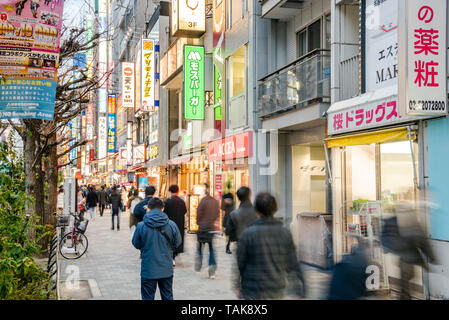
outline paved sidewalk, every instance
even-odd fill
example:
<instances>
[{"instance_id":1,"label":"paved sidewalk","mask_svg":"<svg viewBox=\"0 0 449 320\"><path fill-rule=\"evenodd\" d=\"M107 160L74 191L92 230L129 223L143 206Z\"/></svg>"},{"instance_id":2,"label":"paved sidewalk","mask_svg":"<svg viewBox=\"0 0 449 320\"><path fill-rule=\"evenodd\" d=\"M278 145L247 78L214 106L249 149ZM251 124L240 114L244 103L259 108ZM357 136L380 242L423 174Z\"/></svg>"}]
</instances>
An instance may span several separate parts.
<instances>
[{"instance_id":1,"label":"paved sidewalk","mask_svg":"<svg viewBox=\"0 0 449 320\"><path fill-rule=\"evenodd\" d=\"M95 296L90 299L130 300L141 299L140 292L140 266L139 251L134 248L131 243L131 233L129 227L129 213L120 213L121 225L121 231L111 230L111 210L106 210L103 218L97 214L95 219L89 222L86 234L89 244L87 253L78 260L69 260L61 259L61 281L73 275L74 266L79 267L79 280L90 281L91 287L96 285L96 290L100 296ZM174 277L174 298L178 300L232 300L236 299L231 289L231 263L234 256L225 253L226 239L220 235L214 238L214 247L218 267L215 280L208 279L207 266L208 256L208 245L203 250L203 269L199 274L193 270L196 245L196 234L185 234L185 253L178 257ZM307 283L310 288L310 299L324 299L329 278L329 274L307 266L304 270ZM159 291L155 299L160 300Z\"/></svg>"}]
</instances>

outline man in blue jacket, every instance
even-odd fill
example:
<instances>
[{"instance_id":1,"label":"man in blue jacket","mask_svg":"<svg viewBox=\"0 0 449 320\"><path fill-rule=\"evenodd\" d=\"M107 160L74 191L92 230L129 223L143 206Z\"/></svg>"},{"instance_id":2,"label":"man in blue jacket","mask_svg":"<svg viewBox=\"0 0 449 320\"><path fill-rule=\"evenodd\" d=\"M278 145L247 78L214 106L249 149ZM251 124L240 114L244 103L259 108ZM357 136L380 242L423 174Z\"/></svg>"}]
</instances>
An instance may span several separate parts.
<instances>
[{"instance_id":1,"label":"man in blue jacket","mask_svg":"<svg viewBox=\"0 0 449 320\"><path fill-rule=\"evenodd\" d=\"M147 186L145 190L145 199L144 199L135 206L133 213L135 217L136 217L138 222L142 222L147 211L148 203L153 197L156 191L155 187L153 186Z\"/></svg>"},{"instance_id":2,"label":"man in blue jacket","mask_svg":"<svg viewBox=\"0 0 449 320\"><path fill-rule=\"evenodd\" d=\"M162 210L164 207L163 201L158 198L153 198L148 202L149 212L144 217L143 222L139 223L133 236L132 243L136 249L140 250L142 255L141 266L141 290L142 300L154 300L157 285L159 288L162 300L173 300L173 260L172 260L174 248L180 247L181 241L181 234L176 224L168 218L168 217Z\"/></svg>"}]
</instances>

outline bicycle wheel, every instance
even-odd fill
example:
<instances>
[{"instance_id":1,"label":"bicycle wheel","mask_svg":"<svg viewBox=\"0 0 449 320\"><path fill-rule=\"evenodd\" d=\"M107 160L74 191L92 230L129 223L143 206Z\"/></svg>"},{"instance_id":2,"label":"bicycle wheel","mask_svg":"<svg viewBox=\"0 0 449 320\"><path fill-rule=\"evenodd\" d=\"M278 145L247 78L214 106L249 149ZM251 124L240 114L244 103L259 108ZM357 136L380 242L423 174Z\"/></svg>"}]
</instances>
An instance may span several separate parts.
<instances>
[{"instance_id":1,"label":"bicycle wheel","mask_svg":"<svg viewBox=\"0 0 449 320\"><path fill-rule=\"evenodd\" d=\"M73 260L79 258L84 255L87 250L88 246L88 239L84 234L80 233L74 233L72 238L72 233L68 233L62 238L59 249L61 254L64 258Z\"/></svg>"}]
</instances>

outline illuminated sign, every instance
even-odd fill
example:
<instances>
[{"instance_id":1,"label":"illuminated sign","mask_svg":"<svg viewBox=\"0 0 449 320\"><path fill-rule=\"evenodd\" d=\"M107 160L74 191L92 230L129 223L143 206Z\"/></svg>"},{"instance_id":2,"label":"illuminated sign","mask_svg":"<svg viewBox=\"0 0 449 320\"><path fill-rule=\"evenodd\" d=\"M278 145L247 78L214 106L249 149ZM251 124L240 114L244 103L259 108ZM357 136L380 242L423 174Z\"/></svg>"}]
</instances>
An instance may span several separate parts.
<instances>
[{"instance_id":1,"label":"illuminated sign","mask_svg":"<svg viewBox=\"0 0 449 320\"><path fill-rule=\"evenodd\" d=\"M198 36L202 35L205 31L205 0L172 0L172 13L171 17L172 21L172 35L175 36L187 35L192 36Z\"/></svg>"},{"instance_id":2,"label":"illuminated sign","mask_svg":"<svg viewBox=\"0 0 449 320\"><path fill-rule=\"evenodd\" d=\"M219 140L210 142L208 145L208 160L210 161L235 159L249 157L253 155L253 131L249 131L244 133Z\"/></svg>"},{"instance_id":3,"label":"illuminated sign","mask_svg":"<svg viewBox=\"0 0 449 320\"><path fill-rule=\"evenodd\" d=\"M116 126L116 117L115 113L113 114L108 114L108 124L107 143L107 152L110 153L115 153Z\"/></svg>"},{"instance_id":4,"label":"illuminated sign","mask_svg":"<svg viewBox=\"0 0 449 320\"><path fill-rule=\"evenodd\" d=\"M153 145L151 146L147 146L146 153L146 161L150 161L156 159L159 154L159 149L157 145Z\"/></svg>"},{"instance_id":5,"label":"illuminated sign","mask_svg":"<svg viewBox=\"0 0 449 320\"><path fill-rule=\"evenodd\" d=\"M99 88L98 95L98 107L99 113L107 113L107 103L108 96L107 89L105 88Z\"/></svg>"},{"instance_id":6,"label":"illuminated sign","mask_svg":"<svg viewBox=\"0 0 449 320\"><path fill-rule=\"evenodd\" d=\"M141 89L141 101L142 111L154 111L155 107L155 51L154 44L153 40L142 39L142 49L141 74L142 78Z\"/></svg>"},{"instance_id":7,"label":"illuminated sign","mask_svg":"<svg viewBox=\"0 0 449 320\"><path fill-rule=\"evenodd\" d=\"M205 102L204 81L204 46L198 46L186 45L184 48L184 118L189 119L204 120L204 106Z\"/></svg>"},{"instance_id":8,"label":"illuminated sign","mask_svg":"<svg viewBox=\"0 0 449 320\"><path fill-rule=\"evenodd\" d=\"M107 145L107 118L104 116L100 116L99 119L99 125L98 154L98 158L101 159L106 157Z\"/></svg>"},{"instance_id":9,"label":"illuminated sign","mask_svg":"<svg viewBox=\"0 0 449 320\"><path fill-rule=\"evenodd\" d=\"M116 95L114 94L112 94L108 96L108 114L115 114L116 112Z\"/></svg>"},{"instance_id":10,"label":"illuminated sign","mask_svg":"<svg viewBox=\"0 0 449 320\"><path fill-rule=\"evenodd\" d=\"M122 97L123 101L122 103L123 107L130 108L134 108L134 96L135 76L134 63L122 62Z\"/></svg>"}]
</instances>

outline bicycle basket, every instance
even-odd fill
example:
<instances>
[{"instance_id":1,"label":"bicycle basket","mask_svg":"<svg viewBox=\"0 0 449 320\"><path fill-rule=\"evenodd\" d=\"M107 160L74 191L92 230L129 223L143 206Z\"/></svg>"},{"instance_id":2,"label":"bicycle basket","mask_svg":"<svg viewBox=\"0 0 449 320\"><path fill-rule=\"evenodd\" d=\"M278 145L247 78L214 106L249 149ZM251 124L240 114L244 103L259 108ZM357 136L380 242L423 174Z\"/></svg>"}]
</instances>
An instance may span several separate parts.
<instances>
[{"instance_id":1,"label":"bicycle basket","mask_svg":"<svg viewBox=\"0 0 449 320\"><path fill-rule=\"evenodd\" d=\"M86 229L87 229L88 221L81 221L77 227L77 228L81 233L85 233Z\"/></svg>"},{"instance_id":2,"label":"bicycle basket","mask_svg":"<svg viewBox=\"0 0 449 320\"><path fill-rule=\"evenodd\" d=\"M58 218L57 222L61 225L65 225L69 224L69 222L70 216L64 215L66 216L62 216L58 217Z\"/></svg>"}]
</instances>

